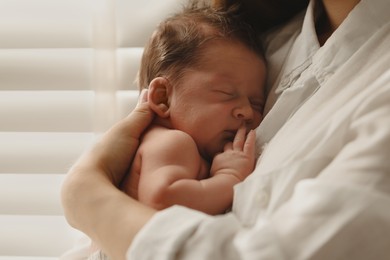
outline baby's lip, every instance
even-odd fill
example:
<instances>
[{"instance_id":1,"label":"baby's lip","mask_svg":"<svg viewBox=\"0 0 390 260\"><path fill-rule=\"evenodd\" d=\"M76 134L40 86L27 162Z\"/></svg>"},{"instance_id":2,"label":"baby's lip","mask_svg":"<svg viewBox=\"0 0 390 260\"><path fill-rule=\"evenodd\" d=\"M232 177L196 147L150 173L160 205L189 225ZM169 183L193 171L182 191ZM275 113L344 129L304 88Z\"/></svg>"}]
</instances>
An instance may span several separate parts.
<instances>
[{"instance_id":1,"label":"baby's lip","mask_svg":"<svg viewBox=\"0 0 390 260\"><path fill-rule=\"evenodd\" d=\"M237 132L237 130L226 130L224 131L225 139L231 142L233 141L235 136Z\"/></svg>"},{"instance_id":2,"label":"baby's lip","mask_svg":"<svg viewBox=\"0 0 390 260\"><path fill-rule=\"evenodd\" d=\"M230 134L236 135L236 134L238 130L239 129L228 129L224 131Z\"/></svg>"}]
</instances>

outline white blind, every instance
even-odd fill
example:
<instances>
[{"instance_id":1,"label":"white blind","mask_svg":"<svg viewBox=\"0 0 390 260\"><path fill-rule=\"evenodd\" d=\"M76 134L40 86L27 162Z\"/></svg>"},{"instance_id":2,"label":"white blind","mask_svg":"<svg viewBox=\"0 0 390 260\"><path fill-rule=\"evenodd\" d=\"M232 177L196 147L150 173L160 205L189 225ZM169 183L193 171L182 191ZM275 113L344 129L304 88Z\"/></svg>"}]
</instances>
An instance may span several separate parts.
<instances>
[{"instance_id":1,"label":"white blind","mask_svg":"<svg viewBox=\"0 0 390 260\"><path fill-rule=\"evenodd\" d=\"M60 204L59 192L62 181L68 169L78 157L94 140L96 132L103 131L115 121L127 114L134 107L138 94L134 81L138 68L143 46L158 22L168 14L178 10L184 0L0 0L0 259L55 259L72 246L79 233L66 224Z\"/></svg>"}]
</instances>

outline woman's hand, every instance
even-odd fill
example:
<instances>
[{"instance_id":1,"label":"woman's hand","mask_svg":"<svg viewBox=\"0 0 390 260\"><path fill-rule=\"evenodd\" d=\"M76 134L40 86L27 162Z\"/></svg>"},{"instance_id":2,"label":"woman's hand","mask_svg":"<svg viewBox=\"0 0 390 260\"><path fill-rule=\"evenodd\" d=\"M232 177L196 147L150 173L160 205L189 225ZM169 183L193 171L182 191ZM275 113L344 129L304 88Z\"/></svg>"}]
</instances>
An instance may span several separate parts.
<instances>
[{"instance_id":1,"label":"woman's hand","mask_svg":"<svg viewBox=\"0 0 390 260\"><path fill-rule=\"evenodd\" d=\"M97 164L110 176L108 176L115 185L118 186L120 182L127 173L139 144L139 139L144 130L149 126L154 116L154 114L147 104L147 91L145 88L141 93L137 106L128 116L117 123L103 135L101 139L94 147L92 153L90 153L91 159L95 160L94 165Z\"/></svg>"},{"instance_id":2,"label":"woman's hand","mask_svg":"<svg viewBox=\"0 0 390 260\"><path fill-rule=\"evenodd\" d=\"M138 146L140 136L151 122L154 115L146 101L146 92L141 94L139 105L125 118L116 124L108 131L102 137L97 143L78 160L68 173L62 187L61 196L65 217L72 226L84 232L113 259L123 259L132 239L153 214L153 210L139 203L126 195L116 187L127 172Z\"/></svg>"}]
</instances>

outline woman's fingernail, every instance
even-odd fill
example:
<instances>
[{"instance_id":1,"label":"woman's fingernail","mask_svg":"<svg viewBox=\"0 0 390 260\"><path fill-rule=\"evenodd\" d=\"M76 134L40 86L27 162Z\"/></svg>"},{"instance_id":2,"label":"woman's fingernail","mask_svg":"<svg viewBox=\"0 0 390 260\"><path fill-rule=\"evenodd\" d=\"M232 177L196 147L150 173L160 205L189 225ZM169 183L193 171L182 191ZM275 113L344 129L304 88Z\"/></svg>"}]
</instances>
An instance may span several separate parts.
<instances>
[{"instance_id":1,"label":"woman's fingernail","mask_svg":"<svg viewBox=\"0 0 390 260\"><path fill-rule=\"evenodd\" d=\"M148 90L146 89L142 89L140 95L138 99L138 101L137 105L139 105L143 103L147 102L148 98Z\"/></svg>"}]
</instances>

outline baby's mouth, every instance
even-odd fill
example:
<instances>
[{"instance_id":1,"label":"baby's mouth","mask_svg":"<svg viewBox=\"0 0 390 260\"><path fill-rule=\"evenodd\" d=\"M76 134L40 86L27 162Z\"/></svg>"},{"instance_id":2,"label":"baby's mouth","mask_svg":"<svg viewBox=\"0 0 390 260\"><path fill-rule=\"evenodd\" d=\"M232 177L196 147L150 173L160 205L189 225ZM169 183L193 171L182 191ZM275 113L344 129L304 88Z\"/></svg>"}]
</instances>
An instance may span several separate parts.
<instances>
[{"instance_id":1,"label":"baby's mouth","mask_svg":"<svg viewBox=\"0 0 390 260\"><path fill-rule=\"evenodd\" d=\"M225 130L224 133L224 140L226 140L228 142L233 142L234 139L237 131L235 130Z\"/></svg>"}]
</instances>

